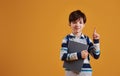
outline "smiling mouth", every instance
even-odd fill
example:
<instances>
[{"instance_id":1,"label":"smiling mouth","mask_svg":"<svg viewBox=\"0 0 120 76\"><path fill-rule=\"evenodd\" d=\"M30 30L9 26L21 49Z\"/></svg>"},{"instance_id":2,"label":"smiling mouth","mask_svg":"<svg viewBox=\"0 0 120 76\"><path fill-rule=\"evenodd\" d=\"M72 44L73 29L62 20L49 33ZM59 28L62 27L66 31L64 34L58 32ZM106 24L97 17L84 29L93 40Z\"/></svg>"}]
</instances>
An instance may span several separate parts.
<instances>
[{"instance_id":1,"label":"smiling mouth","mask_svg":"<svg viewBox=\"0 0 120 76\"><path fill-rule=\"evenodd\" d=\"M74 28L77 29L81 29L79 28Z\"/></svg>"}]
</instances>

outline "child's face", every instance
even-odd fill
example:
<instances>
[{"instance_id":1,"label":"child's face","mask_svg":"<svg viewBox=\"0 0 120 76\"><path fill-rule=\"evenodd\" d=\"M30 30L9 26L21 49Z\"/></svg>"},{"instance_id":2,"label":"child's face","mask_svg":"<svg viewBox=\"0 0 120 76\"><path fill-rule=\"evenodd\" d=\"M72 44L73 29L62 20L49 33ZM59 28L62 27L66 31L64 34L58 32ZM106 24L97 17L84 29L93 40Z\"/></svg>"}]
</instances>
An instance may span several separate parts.
<instances>
[{"instance_id":1,"label":"child's face","mask_svg":"<svg viewBox=\"0 0 120 76\"><path fill-rule=\"evenodd\" d=\"M85 25L83 21L83 18L80 18L75 21L72 21L70 24L71 30L72 28L73 33L78 33L82 32L82 28L83 29Z\"/></svg>"}]
</instances>

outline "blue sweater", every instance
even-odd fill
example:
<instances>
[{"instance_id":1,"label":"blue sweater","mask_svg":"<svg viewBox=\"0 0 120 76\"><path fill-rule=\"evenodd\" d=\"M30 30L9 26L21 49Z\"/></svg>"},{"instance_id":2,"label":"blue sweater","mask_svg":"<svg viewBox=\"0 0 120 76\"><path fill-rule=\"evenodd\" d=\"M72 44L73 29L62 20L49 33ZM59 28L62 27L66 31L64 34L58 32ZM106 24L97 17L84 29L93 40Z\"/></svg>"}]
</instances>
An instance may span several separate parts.
<instances>
[{"instance_id":1,"label":"blue sweater","mask_svg":"<svg viewBox=\"0 0 120 76\"><path fill-rule=\"evenodd\" d=\"M71 61L78 60L82 58L81 56L81 52L68 53L68 42L69 40L81 43L86 44L89 46L88 49L89 54L91 54L89 55L88 56L85 60L84 58L84 61L81 71L92 72L92 71L90 64L89 60L90 62L90 56L89 58L90 55L94 58L97 59L99 58L100 54L100 47L98 46L100 46L98 38L97 40L93 40L93 43L92 41L89 37L84 35L83 33L80 37L80 38L77 37L72 33L68 35L63 39L61 47L60 56L61 60L64 61ZM66 68L64 68L67 70L70 70Z\"/></svg>"}]
</instances>

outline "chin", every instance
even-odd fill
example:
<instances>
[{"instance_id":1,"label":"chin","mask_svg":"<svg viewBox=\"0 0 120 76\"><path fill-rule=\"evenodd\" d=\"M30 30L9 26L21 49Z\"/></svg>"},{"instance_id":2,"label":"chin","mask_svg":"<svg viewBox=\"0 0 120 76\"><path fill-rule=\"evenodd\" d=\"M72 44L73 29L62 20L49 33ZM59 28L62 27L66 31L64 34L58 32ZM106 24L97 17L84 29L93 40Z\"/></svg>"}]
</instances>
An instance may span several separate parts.
<instances>
[{"instance_id":1,"label":"chin","mask_svg":"<svg viewBox=\"0 0 120 76\"><path fill-rule=\"evenodd\" d=\"M74 33L78 33L82 31L79 30L74 30Z\"/></svg>"},{"instance_id":2,"label":"chin","mask_svg":"<svg viewBox=\"0 0 120 76\"><path fill-rule=\"evenodd\" d=\"M75 31L75 33L79 33L81 31Z\"/></svg>"},{"instance_id":3,"label":"chin","mask_svg":"<svg viewBox=\"0 0 120 76\"><path fill-rule=\"evenodd\" d=\"M80 30L76 30L77 33L82 32Z\"/></svg>"}]
</instances>

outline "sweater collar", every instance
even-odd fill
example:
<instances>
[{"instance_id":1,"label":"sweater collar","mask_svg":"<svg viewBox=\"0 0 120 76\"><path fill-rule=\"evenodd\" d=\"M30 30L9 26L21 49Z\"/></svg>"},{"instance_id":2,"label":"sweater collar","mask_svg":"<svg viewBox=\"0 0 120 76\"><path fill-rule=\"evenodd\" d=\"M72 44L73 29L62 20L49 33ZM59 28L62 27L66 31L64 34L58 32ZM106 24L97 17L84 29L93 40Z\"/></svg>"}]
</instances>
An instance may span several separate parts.
<instances>
[{"instance_id":1,"label":"sweater collar","mask_svg":"<svg viewBox=\"0 0 120 76\"><path fill-rule=\"evenodd\" d=\"M69 35L74 38L77 37L72 33ZM84 39L82 38L84 38L84 34L82 32L80 38Z\"/></svg>"}]
</instances>

